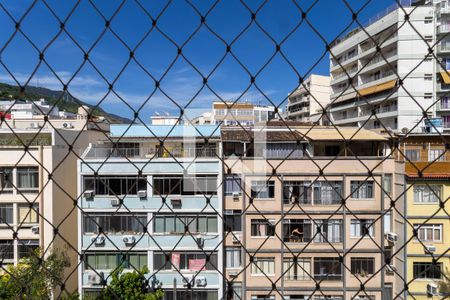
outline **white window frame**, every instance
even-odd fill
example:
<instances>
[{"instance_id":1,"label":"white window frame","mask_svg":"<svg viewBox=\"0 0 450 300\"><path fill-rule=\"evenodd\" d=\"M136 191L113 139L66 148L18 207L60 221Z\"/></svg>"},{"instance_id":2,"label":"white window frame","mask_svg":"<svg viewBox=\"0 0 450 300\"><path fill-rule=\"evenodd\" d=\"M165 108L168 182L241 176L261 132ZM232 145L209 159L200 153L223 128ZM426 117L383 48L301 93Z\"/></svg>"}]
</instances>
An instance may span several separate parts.
<instances>
[{"instance_id":1,"label":"white window frame","mask_svg":"<svg viewBox=\"0 0 450 300\"><path fill-rule=\"evenodd\" d=\"M432 184L428 185L420 184L422 185L414 185L413 188L413 203L418 204L435 204L439 203L440 198L442 194L442 190L443 186L441 185ZM437 187L438 189L439 190L435 191L438 195L436 195L430 190L434 187ZM428 201L424 201L425 198L428 198ZM417 190L418 194L415 194ZM418 190L421 189L421 191ZM432 200L434 201L429 201Z\"/></svg>"},{"instance_id":2,"label":"white window frame","mask_svg":"<svg viewBox=\"0 0 450 300\"><path fill-rule=\"evenodd\" d=\"M443 225L441 224L422 224L424 225L418 224L414 224L414 228L418 230L417 240L419 240L423 242L442 242L443 238ZM434 236L435 230L439 230L439 239L435 241ZM424 239L420 239L420 232L424 232L423 233L425 237ZM429 230L431 230L431 237L428 236Z\"/></svg>"}]
</instances>

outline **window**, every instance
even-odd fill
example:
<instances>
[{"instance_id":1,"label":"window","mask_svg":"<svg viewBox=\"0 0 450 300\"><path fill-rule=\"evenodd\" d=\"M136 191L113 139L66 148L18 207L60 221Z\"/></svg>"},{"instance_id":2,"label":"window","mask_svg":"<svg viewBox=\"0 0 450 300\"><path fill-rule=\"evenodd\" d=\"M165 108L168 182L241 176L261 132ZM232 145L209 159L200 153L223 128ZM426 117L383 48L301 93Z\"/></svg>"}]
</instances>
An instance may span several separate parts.
<instances>
[{"instance_id":1,"label":"window","mask_svg":"<svg viewBox=\"0 0 450 300\"><path fill-rule=\"evenodd\" d=\"M137 195L138 190L147 190L147 182L146 177L130 176L99 176L95 177L91 176L84 176L84 190L93 190L96 195Z\"/></svg>"},{"instance_id":2,"label":"window","mask_svg":"<svg viewBox=\"0 0 450 300\"><path fill-rule=\"evenodd\" d=\"M431 81L432 79L432 74L424 74L424 80L427 81Z\"/></svg>"},{"instance_id":3,"label":"window","mask_svg":"<svg viewBox=\"0 0 450 300\"><path fill-rule=\"evenodd\" d=\"M335 243L342 242L342 220L330 219L326 219L322 220L315 220L317 225L314 229L314 242L319 243ZM321 233L317 232L317 227L320 227L320 232Z\"/></svg>"},{"instance_id":4,"label":"window","mask_svg":"<svg viewBox=\"0 0 450 300\"><path fill-rule=\"evenodd\" d=\"M340 261L339 263L339 258L329 257L325 258L314 258L314 280L342 280L342 267Z\"/></svg>"},{"instance_id":5,"label":"window","mask_svg":"<svg viewBox=\"0 0 450 300\"><path fill-rule=\"evenodd\" d=\"M229 287L227 284L226 291L226 298L222 298L222 299L231 300L242 300L242 282L237 282L233 281ZM209 300L217 299L217 297L213 298L212 298Z\"/></svg>"},{"instance_id":6,"label":"window","mask_svg":"<svg viewBox=\"0 0 450 300\"><path fill-rule=\"evenodd\" d=\"M310 280L311 268L311 260L308 258L300 258L294 257L296 258L284 258L283 260L284 280Z\"/></svg>"},{"instance_id":7,"label":"window","mask_svg":"<svg viewBox=\"0 0 450 300\"><path fill-rule=\"evenodd\" d=\"M0 224L12 224L13 222L13 204L0 204Z\"/></svg>"},{"instance_id":8,"label":"window","mask_svg":"<svg viewBox=\"0 0 450 300\"><path fill-rule=\"evenodd\" d=\"M231 229L231 231L242 231L242 226L241 217L242 213L241 210L225 210L224 212L225 226L225 230Z\"/></svg>"},{"instance_id":9,"label":"window","mask_svg":"<svg viewBox=\"0 0 450 300\"><path fill-rule=\"evenodd\" d=\"M12 193L13 191L13 168L0 167L0 193Z\"/></svg>"},{"instance_id":10,"label":"window","mask_svg":"<svg viewBox=\"0 0 450 300\"><path fill-rule=\"evenodd\" d=\"M431 24L433 20L433 17L425 17L424 22L426 24Z\"/></svg>"},{"instance_id":11,"label":"window","mask_svg":"<svg viewBox=\"0 0 450 300\"><path fill-rule=\"evenodd\" d=\"M314 296L314 300L343 300L343 296L333 295L321 295L317 296Z\"/></svg>"},{"instance_id":12,"label":"window","mask_svg":"<svg viewBox=\"0 0 450 300\"><path fill-rule=\"evenodd\" d=\"M209 254L209 261L207 261L205 253L195 252L171 252L169 256L165 255L168 253L154 253L154 271L163 270L173 270L177 269L182 270L217 270L217 254Z\"/></svg>"},{"instance_id":13,"label":"window","mask_svg":"<svg viewBox=\"0 0 450 300\"><path fill-rule=\"evenodd\" d=\"M201 215L203 216L189 215L171 215L163 216L159 215L154 217L154 233L170 233L183 234L185 231L185 227L187 226L190 233L217 233L218 231L217 217L213 215L209 216Z\"/></svg>"},{"instance_id":14,"label":"window","mask_svg":"<svg viewBox=\"0 0 450 300\"><path fill-rule=\"evenodd\" d=\"M374 258L362 257L352 257L351 260L351 271L353 275L365 276L369 275L374 274Z\"/></svg>"},{"instance_id":15,"label":"window","mask_svg":"<svg viewBox=\"0 0 450 300\"><path fill-rule=\"evenodd\" d=\"M143 232L143 227L147 225L147 215L143 213L126 214L120 213L109 214L95 213L91 213L87 214L84 214L83 217L84 224L83 229L84 233L93 233L98 234L100 226L105 233L118 233L123 234L128 233L136 233Z\"/></svg>"},{"instance_id":16,"label":"window","mask_svg":"<svg viewBox=\"0 0 450 300\"><path fill-rule=\"evenodd\" d=\"M19 240L18 243L18 253L19 259L21 258L28 257L33 254L30 254L35 251L39 248L39 240Z\"/></svg>"},{"instance_id":17,"label":"window","mask_svg":"<svg viewBox=\"0 0 450 300\"><path fill-rule=\"evenodd\" d=\"M314 183L314 191L313 196L314 204L328 205L333 204L340 204L343 198L343 185L342 181L318 181Z\"/></svg>"},{"instance_id":18,"label":"window","mask_svg":"<svg viewBox=\"0 0 450 300\"><path fill-rule=\"evenodd\" d=\"M252 181L251 186L251 196L252 198L261 199L265 199L274 198L274 181Z\"/></svg>"},{"instance_id":19,"label":"window","mask_svg":"<svg viewBox=\"0 0 450 300\"><path fill-rule=\"evenodd\" d=\"M433 161L444 161L445 157L444 153L444 149L429 149L428 152L428 161L432 162Z\"/></svg>"},{"instance_id":20,"label":"window","mask_svg":"<svg viewBox=\"0 0 450 300\"><path fill-rule=\"evenodd\" d=\"M420 150L416 149L409 149L404 151L404 156L410 161L419 161L420 159Z\"/></svg>"},{"instance_id":21,"label":"window","mask_svg":"<svg viewBox=\"0 0 450 300\"><path fill-rule=\"evenodd\" d=\"M414 279L441 279L441 277L442 263L438 263L434 264L431 262L413 262L413 275Z\"/></svg>"},{"instance_id":22,"label":"window","mask_svg":"<svg viewBox=\"0 0 450 300\"><path fill-rule=\"evenodd\" d=\"M12 240L0 240L0 258L1 260L8 259L14 259L14 241Z\"/></svg>"},{"instance_id":23,"label":"window","mask_svg":"<svg viewBox=\"0 0 450 300\"><path fill-rule=\"evenodd\" d=\"M310 181L285 181L283 184L283 199L284 203L292 203L311 204L312 189L311 185L312 185Z\"/></svg>"},{"instance_id":24,"label":"window","mask_svg":"<svg viewBox=\"0 0 450 300\"><path fill-rule=\"evenodd\" d=\"M383 214L384 228L384 233L387 233L392 231L392 227L391 222L392 224L392 211L386 211L384 215Z\"/></svg>"},{"instance_id":25,"label":"window","mask_svg":"<svg viewBox=\"0 0 450 300\"><path fill-rule=\"evenodd\" d=\"M272 257L255 257L251 266L251 274L254 275L260 275L273 276L275 273L275 259Z\"/></svg>"},{"instance_id":26,"label":"window","mask_svg":"<svg viewBox=\"0 0 450 300\"><path fill-rule=\"evenodd\" d=\"M33 204L31 209L27 203L26 205L20 204L18 207L18 220L19 224L25 224L23 225L38 223L39 221L39 205L37 204Z\"/></svg>"},{"instance_id":27,"label":"window","mask_svg":"<svg viewBox=\"0 0 450 300\"><path fill-rule=\"evenodd\" d=\"M275 228L275 221L273 220L261 219L252 219L251 222L251 236L253 237L260 236L258 237L274 236Z\"/></svg>"},{"instance_id":28,"label":"window","mask_svg":"<svg viewBox=\"0 0 450 300\"><path fill-rule=\"evenodd\" d=\"M422 241L423 242L441 242L442 240L442 224L414 224L414 229L415 227L418 231L418 240Z\"/></svg>"},{"instance_id":29,"label":"window","mask_svg":"<svg viewBox=\"0 0 450 300\"><path fill-rule=\"evenodd\" d=\"M387 195L391 195L392 193L392 183L393 185L392 179L392 175L390 174L385 174L383 177L383 190Z\"/></svg>"},{"instance_id":30,"label":"window","mask_svg":"<svg viewBox=\"0 0 450 300\"><path fill-rule=\"evenodd\" d=\"M17 170L17 188L23 192L37 192L39 187L38 178L39 178L38 167L18 167Z\"/></svg>"},{"instance_id":31,"label":"window","mask_svg":"<svg viewBox=\"0 0 450 300\"><path fill-rule=\"evenodd\" d=\"M374 236L374 228L375 224L373 219L362 219L356 220L358 219L353 219L351 220L350 229L351 237L363 237L367 235L368 235L372 237Z\"/></svg>"},{"instance_id":32,"label":"window","mask_svg":"<svg viewBox=\"0 0 450 300\"><path fill-rule=\"evenodd\" d=\"M89 252L85 254L85 269L100 270L112 270L121 267L128 269L142 270L143 267L148 265L147 260L147 254L142 252L117 253L99 252Z\"/></svg>"},{"instance_id":33,"label":"window","mask_svg":"<svg viewBox=\"0 0 450 300\"><path fill-rule=\"evenodd\" d=\"M232 196L234 193L241 194L241 178L237 175L227 175L226 177L225 175L224 188L224 192L225 196Z\"/></svg>"},{"instance_id":34,"label":"window","mask_svg":"<svg viewBox=\"0 0 450 300\"><path fill-rule=\"evenodd\" d=\"M373 181L351 181L351 192L352 198L357 199L364 199L373 198L374 196L374 185Z\"/></svg>"},{"instance_id":35,"label":"window","mask_svg":"<svg viewBox=\"0 0 450 300\"><path fill-rule=\"evenodd\" d=\"M240 268L241 266L241 248L239 247L225 247L226 259L226 268Z\"/></svg>"},{"instance_id":36,"label":"window","mask_svg":"<svg viewBox=\"0 0 450 300\"><path fill-rule=\"evenodd\" d=\"M154 176L153 183L154 195L194 195L213 194L217 194L217 176L209 176L199 175L194 177L192 176Z\"/></svg>"},{"instance_id":37,"label":"window","mask_svg":"<svg viewBox=\"0 0 450 300\"><path fill-rule=\"evenodd\" d=\"M283 241L287 242L296 243L307 242L311 241L312 233L312 226L310 220L300 219L283 219Z\"/></svg>"},{"instance_id":38,"label":"window","mask_svg":"<svg viewBox=\"0 0 450 300\"><path fill-rule=\"evenodd\" d=\"M192 289L179 289L175 292L171 289L165 289L164 292L164 300L175 300L173 299L182 300L180 299L187 300L206 300L221 299L218 294L217 290ZM232 298L235 299L240 300L243 298Z\"/></svg>"},{"instance_id":39,"label":"window","mask_svg":"<svg viewBox=\"0 0 450 300\"><path fill-rule=\"evenodd\" d=\"M413 189L414 197L414 202L417 203L437 203L440 201L442 186L440 185L414 185Z\"/></svg>"}]
</instances>

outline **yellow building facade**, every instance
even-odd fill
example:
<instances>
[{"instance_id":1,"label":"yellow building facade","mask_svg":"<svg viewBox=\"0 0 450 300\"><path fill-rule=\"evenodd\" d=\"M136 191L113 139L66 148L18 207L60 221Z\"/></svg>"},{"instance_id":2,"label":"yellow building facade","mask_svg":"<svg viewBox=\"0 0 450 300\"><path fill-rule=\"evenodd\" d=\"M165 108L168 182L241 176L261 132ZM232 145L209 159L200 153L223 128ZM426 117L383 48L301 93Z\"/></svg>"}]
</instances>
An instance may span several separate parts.
<instances>
[{"instance_id":1,"label":"yellow building facade","mask_svg":"<svg viewBox=\"0 0 450 300\"><path fill-rule=\"evenodd\" d=\"M445 136L425 135L410 136L406 138L401 138L399 155L401 159L405 160L406 184L406 211L407 261L406 267L407 275L407 294L410 299L440 299L446 296L440 288L439 283L448 277L450 268L450 201L446 200L450 198L450 154L445 149Z\"/></svg>"}]
</instances>

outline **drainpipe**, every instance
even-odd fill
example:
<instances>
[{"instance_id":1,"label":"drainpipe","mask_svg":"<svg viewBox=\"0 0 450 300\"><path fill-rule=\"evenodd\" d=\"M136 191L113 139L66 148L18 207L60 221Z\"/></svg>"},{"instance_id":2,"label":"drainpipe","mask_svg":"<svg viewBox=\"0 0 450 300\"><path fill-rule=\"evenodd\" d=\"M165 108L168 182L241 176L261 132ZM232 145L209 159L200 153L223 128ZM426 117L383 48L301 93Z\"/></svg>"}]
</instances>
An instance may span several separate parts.
<instances>
[{"instance_id":1,"label":"drainpipe","mask_svg":"<svg viewBox=\"0 0 450 300\"><path fill-rule=\"evenodd\" d=\"M41 145L39 146L38 147L38 157L40 166L39 167L39 186L39 194L38 198L39 208L39 212L41 215L39 218L39 236L40 240L39 243L42 248L44 248L44 217L43 219L44 205L43 189L44 183L43 176L44 170L43 165L44 167L43 151L43 147L45 147Z\"/></svg>"}]
</instances>

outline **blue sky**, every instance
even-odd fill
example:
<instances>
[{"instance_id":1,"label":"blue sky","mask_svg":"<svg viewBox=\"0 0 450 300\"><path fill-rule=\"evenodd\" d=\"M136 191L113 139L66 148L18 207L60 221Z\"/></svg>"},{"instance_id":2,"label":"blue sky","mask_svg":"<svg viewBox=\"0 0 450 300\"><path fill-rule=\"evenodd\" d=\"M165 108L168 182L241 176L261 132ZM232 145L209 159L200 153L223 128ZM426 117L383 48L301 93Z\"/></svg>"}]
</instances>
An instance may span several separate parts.
<instances>
[{"instance_id":1,"label":"blue sky","mask_svg":"<svg viewBox=\"0 0 450 300\"><path fill-rule=\"evenodd\" d=\"M268 103L267 98L284 109L287 94L298 85L298 75L279 53L274 56L276 43L281 43L281 51L302 77L311 73L327 74L329 67L329 54L325 52L325 43L304 20L289 38L284 38L301 22L301 14L297 6L308 12L307 19L326 41L330 42L352 23L352 15L343 0L268 0L256 14L256 21L275 41L271 40L255 22L251 22L251 14L248 9L257 10L264 1L244 1L248 8L236 0L223 0L217 3L207 0L186 1L178 0L171 1L92 1L82 0L69 16L77 1L37 1L19 26L39 50L44 51L46 63L38 66L39 58L38 52L22 34L18 33L10 40L16 26L5 10L16 20L20 19L33 1L2 0L0 10L0 28L1 61L22 85L31 78L29 85L59 89L63 88L53 71L66 83L76 74L69 84L69 91L81 100L94 104L102 100L101 108L128 118L134 115L129 106L140 111L141 118L145 121L156 112L178 114L178 108L171 100L183 107L194 97L188 108L200 111L210 108L210 103L219 98L207 88L203 88L203 77L208 77L208 86L224 100L234 100L238 98L258 103ZM364 23L393 4L395 0L347 0L348 4L356 11L363 7L359 16L360 21ZM4 66L0 66L0 82L14 83L13 79ZM209 28L221 37L222 41L204 26L199 27L201 20L196 10L203 15L210 11L205 20ZM67 19L66 31L59 34L60 26L58 19L49 11L45 2L61 20ZM120 40L133 49L139 44L134 54L137 61L132 60L126 65L129 59L129 51ZM109 30L96 42L106 27L104 18L109 19L114 15L110 27L114 33ZM83 65L83 53L79 47L87 51L92 48L89 57L92 64L88 62ZM116 94L108 93L108 82L114 82L114 91L128 103L123 103ZM234 41L230 49L237 60L230 53L226 54L225 42L229 44ZM256 75L256 86L250 86L250 74ZM155 19L161 14L156 23L159 30L152 28L151 18ZM152 77L160 81L160 89L155 89L155 83ZM183 47L182 56L178 54L176 44ZM197 29L196 35L189 39L190 35ZM239 33L249 26L239 37Z\"/></svg>"}]
</instances>

